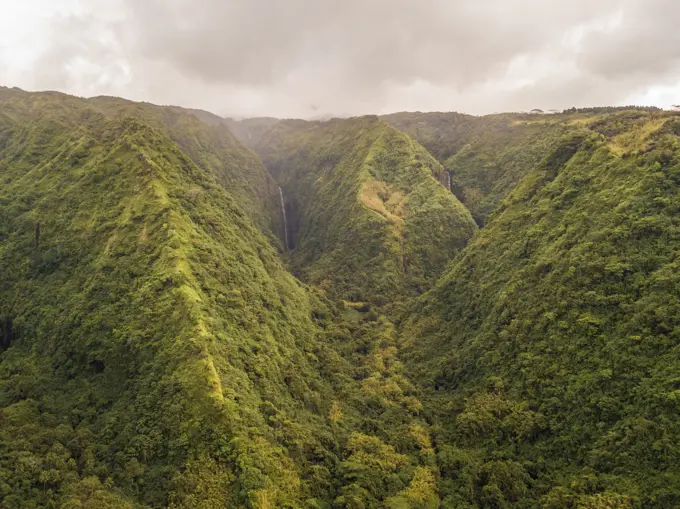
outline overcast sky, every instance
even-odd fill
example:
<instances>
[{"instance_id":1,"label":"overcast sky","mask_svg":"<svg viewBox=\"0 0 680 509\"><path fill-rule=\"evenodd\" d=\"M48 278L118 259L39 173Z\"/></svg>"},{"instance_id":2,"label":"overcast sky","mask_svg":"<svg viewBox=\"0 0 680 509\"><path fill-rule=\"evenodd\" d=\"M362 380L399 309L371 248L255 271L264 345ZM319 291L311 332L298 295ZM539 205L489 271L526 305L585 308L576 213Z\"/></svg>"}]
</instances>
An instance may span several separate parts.
<instances>
[{"instance_id":1,"label":"overcast sky","mask_svg":"<svg viewBox=\"0 0 680 509\"><path fill-rule=\"evenodd\" d=\"M592 105L655 104L664 107L680 102L680 0L0 0L0 84L34 90L52 89L85 96L106 94L159 103L203 108L225 116L291 116L348 115L413 110L461 111L473 114Z\"/></svg>"}]
</instances>

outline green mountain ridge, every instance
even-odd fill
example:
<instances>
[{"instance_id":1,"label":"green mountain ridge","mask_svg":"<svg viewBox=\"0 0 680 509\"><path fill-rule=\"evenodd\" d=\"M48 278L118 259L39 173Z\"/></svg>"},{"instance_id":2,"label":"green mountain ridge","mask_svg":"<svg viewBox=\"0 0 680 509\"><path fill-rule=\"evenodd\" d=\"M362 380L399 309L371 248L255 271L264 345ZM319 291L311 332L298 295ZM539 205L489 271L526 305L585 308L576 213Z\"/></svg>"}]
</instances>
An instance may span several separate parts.
<instances>
[{"instance_id":1,"label":"green mountain ridge","mask_svg":"<svg viewBox=\"0 0 680 509\"><path fill-rule=\"evenodd\" d=\"M264 230L279 231L281 222L278 194L276 185L257 157L236 140L219 117L206 112L175 107L162 107L146 103L138 103L114 97L97 97L89 99L82 99L55 92L32 94L16 89L0 89L0 99L3 107L1 113L13 125L39 121L44 119L74 128L95 125L104 117L114 119L137 118L161 131L191 157L199 167L214 174L221 184L230 189L230 193L238 202L239 206L250 214L252 219Z\"/></svg>"},{"instance_id":2,"label":"green mountain ridge","mask_svg":"<svg viewBox=\"0 0 680 509\"><path fill-rule=\"evenodd\" d=\"M677 412L678 330L677 227L680 115L644 109L592 109L543 116L516 114L476 117L452 113L410 113L317 121L265 119L229 120L201 111L103 97L88 99L0 87L0 506L10 508L413 508L591 508L674 507L680 504Z\"/></svg>"},{"instance_id":3,"label":"green mountain ridge","mask_svg":"<svg viewBox=\"0 0 680 509\"><path fill-rule=\"evenodd\" d=\"M351 301L371 301L381 305L413 292L423 292L442 271L445 265L472 237L476 227L468 211L438 182L444 170L420 145L375 117L360 117L308 124L297 121L284 122L262 136L254 148L270 172L282 185L289 209L291 239L295 248L290 257L291 266L304 280L327 290L331 295Z\"/></svg>"},{"instance_id":4,"label":"green mountain ridge","mask_svg":"<svg viewBox=\"0 0 680 509\"><path fill-rule=\"evenodd\" d=\"M3 273L15 276L4 281L3 310L11 308L14 337L4 369L5 425L8 467L27 463L42 480L42 493L57 490L64 484L78 491L82 483L109 475L116 486L136 488L138 499L151 503L168 495L171 506L190 507L192 483L177 475L183 466L186 476L200 476L224 499L234 477L215 461L218 440L227 440L232 466L242 455L275 478L290 476L286 462L265 437L250 437L248 426L261 426L264 419L257 408L258 394L267 390L248 377L245 362L280 374L295 359L296 373L305 373L307 344L314 328L305 312L311 305L280 264L275 253L231 197L225 194L215 177L204 173L160 132L136 120L97 122L103 130L84 134L81 129L67 151L57 144L54 153L40 146L46 165L24 170L16 166L11 144L7 160L22 174L18 179L6 174L3 191L14 198L2 200L8 242L2 242ZM4 506L27 507L15 499L32 494L30 470L4 488ZM249 488L253 496L268 489L267 474L262 472ZM275 310L264 321L257 316L264 300ZM241 348L255 348L249 355L236 348L233 337L241 338ZM27 380L39 373L49 374L43 384ZM24 183L33 181L41 183L21 195ZM27 432L27 444L10 440ZM280 308L286 300L297 303L285 312ZM40 435L21 430L37 424ZM40 225L40 239L33 239L36 224ZM278 394L269 392L267 398L278 402ZM301 407L285 394L289 406ZM239 386L238 395L224 388ZM277 356L264 355L268 352L286 352ZM293 340L290 327L298 329Z\"/></svg>"},{"instance_id":5,"label":"green mountain ridge","mask_svg":"<svg viewBox=\"0 0 680 509\"><path fill-rule=\"evenodd\" d=\"M540 507L674 507L678 504L677 437L674 375L678 367L676 254L677 250L677 179L680 169L679 116L663 113L626 112L595 120L564 136L508 196L444 278L416 306L403 333L411 373L429 389L432 420L441 424L435 439L448 445L440 450L443 495L453 507L471 502L483 507L526 506L531 498Z\"/></svg>"},{"instance_id":6,"label":"green mountain ridge","mask_svg":"<svg viewBox=\"0 0 680 509\"><path fill-rule=\"evenodd\" d=\"M385 318L333 306L319 293L292 278L264 233L255 226L259 211L248 215L236 198L243 188L221 177L218 167L200 166L172 138L176 112L168 112L172 125L163 124L154 107L121 103L121 110L107 115L83 101L52 94L21 95L7 99L0 140L2 178L0 236L2 348L0 364L0 498L4 507L308 507L363 498L376 501L412 496L408 490L412 482L433 486L432 454L425 425L417 417L418 402L395 357L396 331ZM20 116L27 104L53 114ZM384 471L368 466L377 453Z\"/></svg>"}]
</instances>

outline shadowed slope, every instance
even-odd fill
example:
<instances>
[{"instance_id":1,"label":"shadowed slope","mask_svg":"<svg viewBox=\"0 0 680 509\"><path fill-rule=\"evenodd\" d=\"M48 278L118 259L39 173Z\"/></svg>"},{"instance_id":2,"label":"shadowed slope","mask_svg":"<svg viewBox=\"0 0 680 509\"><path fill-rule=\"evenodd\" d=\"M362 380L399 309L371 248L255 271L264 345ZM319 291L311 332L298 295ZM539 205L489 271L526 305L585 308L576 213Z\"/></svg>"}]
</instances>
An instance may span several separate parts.
<instances>
[{"instance_id":1,"label":"shadowed slope","mask_svg":"<svg viewBox=\"0 0 680 509\"><path fill-rule=\"evenodd\" d=\"M74 128L97 127L103 116L108 119L119 120L129 117L140 119L166 136L180 148L198 167L211 174L226 188L239 205L266 235L273 239L272 231L279 237L282 222L278 205L278 195L275 183L256 156L235 139L227 127L219 122L220 118L206 112L175 107L162 107L147 103L138 103L114 97L101 97L83 99L54 92L28 93L18 89L0 88L0 102L2 109L0 116L0 126L3 118L7 120L7 126L45 121L56 122Z\"/></svg>"},{"instance_id":2,"label":"shadowed slope","mask_svg":"<svg viewBox=\"0 0 680 509\"><path fill-rule=\"evenodd\" d=\"M264 497L273 505L305 497L300 475L304 452L296 466L267 422L260 406L265 398L280 413L321 431L327 390L308 360L317 333L309 298L282 267L275 252L213 176L200 169L159 131L135 119L109 120L101 116L89 126L72 127L55 120L32 121L3 130L0 157L0 255L1 265L0 311L3 321L11 321L12 337L1 356L2 445L5 468L13 469L17 460L32 465L5 479L0 491L6 507L24 507L28 499L40 504L55 497L65 503L81 484L108 478L130 498L156 507L174 502L178 507L193 507L189 501L229 500L238 505ZM317 434L310 428L305 442L313 449ZM108 498L119 496L100 487ZM191 475L203 479L195 485Z\"/></svg>"},{"instance_id":3,"label":"shadowed slope","mask_svg":"<svg viewBox=\"0 0 680 509\"><path fill-rule=\"evenodd\" d=\"M417 303L403 332L412 375L432 392L425 404L441 431L437 438L442 475L442 494L449 507L480 506L604 507L672 507L679 504L678 438L675 374L678 369L678 317L680 313L676 276L680 233L678 222L680 164L679 117L661 113L630 112L601 117L561 139L508 197L435 288Z\"/></svg>"},{"instance_id":4,"label":"shadowed slope","mask_svg":"<svg viewBox=\"0 0 680 509\"><path fill-rule=\"evenodd\" d=\"M475 226L468 212L436 179L441 178L442 168L426 151L407 136L391 128L374 116L317 123L285 121L276 125L255 148L272 174L282 185L291 213L292 235L295 248L291 256L292 264L305 280L320 286L338 297L354 301L370 301L381 304L424 289L435 279L449 259L462 248L475 231Z\"/></svg>"},{"instance_id":5,"label":"shadowed slope","mask_svg":"<svg viewBox=\"0 0 680 509\"><path fill-rule=\"evenodd\" d=\"M435 504L437 472L426 423L419 416L421 406L396 357L396 330L390 322L374 314L332 306L315 291L300 284L283 267L277 253L219 175L196 165L169 134L168 121L159 122L146 107L123 102L121 111L58 94L28 94L6 90L0 124L0 338L0 505L9 509L32 507L140 508L273 507L382 507L412 500ZM193 120L180 118L181 133L195 134Z\"/></svg>"}]
</instances>

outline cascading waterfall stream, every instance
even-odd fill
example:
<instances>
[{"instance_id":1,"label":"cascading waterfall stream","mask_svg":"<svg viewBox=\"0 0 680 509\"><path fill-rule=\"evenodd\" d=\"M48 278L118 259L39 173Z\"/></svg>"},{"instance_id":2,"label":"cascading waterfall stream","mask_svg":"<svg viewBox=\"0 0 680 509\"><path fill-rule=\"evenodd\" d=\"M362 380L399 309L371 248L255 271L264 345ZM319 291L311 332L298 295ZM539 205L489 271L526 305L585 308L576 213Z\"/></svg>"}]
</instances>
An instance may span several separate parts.
<instances>
[{"instance_id":1,"label":"cascading waterfall stream","mask_svg":"<svg viewBox=\"0 0 680 509\"><path fill-rule=\"evenodd\" d=\"M447 190L451 191L451 176L449 171L446 171L446 182L447 182L446 186Z\"/></svg>"},{"instance_id":2,"label":"cascading waterfall stream","mask_svg":"<svg viewBox=\"0 0 680 509\"><path fill-rule=\"evenodd\" d=\"M278 185L278 191L279 191L281 207L283 219L284 226L284 230L285 248L287 252L290 249L289 244L289 236L288 229L286 212L282 188Z\"/></svg>"}]
</instances>

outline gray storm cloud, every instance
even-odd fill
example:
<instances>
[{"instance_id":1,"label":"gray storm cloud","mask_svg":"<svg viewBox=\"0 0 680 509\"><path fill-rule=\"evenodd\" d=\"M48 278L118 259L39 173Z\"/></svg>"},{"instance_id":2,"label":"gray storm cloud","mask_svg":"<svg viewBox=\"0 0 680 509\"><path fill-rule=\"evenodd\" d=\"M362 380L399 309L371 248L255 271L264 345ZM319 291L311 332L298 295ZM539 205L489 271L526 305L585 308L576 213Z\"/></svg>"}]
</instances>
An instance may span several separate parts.
<instances>
[{"instance_id":1,"label":"gray storm cloud","mask_svg":"<svg viewBox=\"0 0 680 509\"><path fill-rule=\"evenodd\" d=\"M51 39L55 42L42 57L32 80L36 87L69 89L84 94L106 93L159 102L201 107L226 115L307 116L326 113L342 115L386 112L406 109L467 111L472 113L619 103L653 86L680 82L680 33L675 25L680 16L680 3L672 0L573 0L569 2L547 2L543 0L315 0L89 0L86 14L53 23Z\"/></svg>"}]
</instances>

